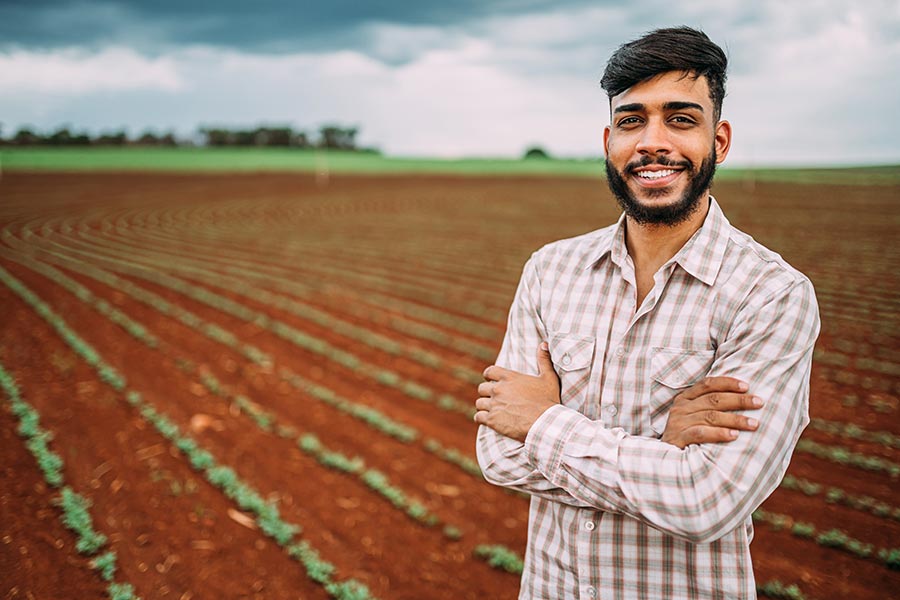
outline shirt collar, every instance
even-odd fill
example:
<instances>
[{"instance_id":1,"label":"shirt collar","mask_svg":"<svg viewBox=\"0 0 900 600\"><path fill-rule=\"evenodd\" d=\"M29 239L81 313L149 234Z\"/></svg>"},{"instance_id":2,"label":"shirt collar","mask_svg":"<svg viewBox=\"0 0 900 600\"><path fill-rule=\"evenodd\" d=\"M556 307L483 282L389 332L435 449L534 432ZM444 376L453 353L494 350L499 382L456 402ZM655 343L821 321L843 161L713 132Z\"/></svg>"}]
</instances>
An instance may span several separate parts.
<instances>
[{"instance_id":1,"label":"shirt collar","mask_svg":"<svg viewBox=\"0 0 900 600\"><path fill-rule=\"evenodd\" d=\"M689 274L708 285L714 283L721 266L728 242L730 225L714 197L709 195L709 209L703 224L666 265L677 263ZM625 242L625 214L623 213L618 220L610 235L601 237L589 255L589 261L585 266L593 266L608 254L613 262L620 267L624 264L627 253Z\"/></svg>"},{"instance_id":2,"label":"shirt collar","mask_svg":"<svg viewBox=\"0 0 900 600\"><path fill-rule=\"evenodd\" d=\"M688 273L708 285L712 285L715 281L721 266L728 245L730 224L713 196L709 195L710 200L708 213L701 228L691 237L669 262L674 262L678 264Z\"/></svg>"}]
</instances>

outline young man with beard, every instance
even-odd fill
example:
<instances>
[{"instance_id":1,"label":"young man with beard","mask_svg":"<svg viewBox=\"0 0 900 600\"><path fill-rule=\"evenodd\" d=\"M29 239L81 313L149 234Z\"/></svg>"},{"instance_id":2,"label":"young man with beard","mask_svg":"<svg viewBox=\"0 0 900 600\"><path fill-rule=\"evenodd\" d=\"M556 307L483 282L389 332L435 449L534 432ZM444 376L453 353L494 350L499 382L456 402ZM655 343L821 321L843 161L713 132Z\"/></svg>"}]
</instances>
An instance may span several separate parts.
<instances>
[{"instance_id":1,"label":"young man with beard","mask_svg":"<svg viewBox=\"0 0 900 600\"><path fill-rule=\"evenodd\" d=\"M531 494L528 542L520 599L682 599L756 598L749 546L753 533L750 515L780 483L799 435L808 422L808 388L813 346L820 327L812 283L778 256L731 226L709 191L716 165L726 158L731 142L731 124L720 119L728 63L723 51L701 32L684 27L658 30L619 48L609 60L602 82L610 101L611 123L604 131L608 183L624 212L617 224L579 237L546 245L528 260L509 315L508 330L495 366L487 367L476 404L478 460L488 481Z\"/></svg>"}]
</instances>

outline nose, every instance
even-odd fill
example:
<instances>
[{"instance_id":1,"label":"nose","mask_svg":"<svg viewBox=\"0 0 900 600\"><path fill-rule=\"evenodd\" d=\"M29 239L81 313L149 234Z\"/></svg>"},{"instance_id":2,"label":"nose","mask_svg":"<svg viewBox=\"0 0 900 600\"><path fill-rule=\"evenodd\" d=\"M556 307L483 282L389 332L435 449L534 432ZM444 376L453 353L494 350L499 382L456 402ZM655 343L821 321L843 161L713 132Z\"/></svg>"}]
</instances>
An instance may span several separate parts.
<instances>
[{"instance_id":1,"label":"nose","mask_svg":"<svg viewBox=\"0 0 900 600\"><path fill-rule=\"evenodd\" d=\"M672 151L672 144L665 123L659 119L649 119L641 131L641 134L638 140L636 150L642 155L667 154Z\"/></svg>"}]
</instances>

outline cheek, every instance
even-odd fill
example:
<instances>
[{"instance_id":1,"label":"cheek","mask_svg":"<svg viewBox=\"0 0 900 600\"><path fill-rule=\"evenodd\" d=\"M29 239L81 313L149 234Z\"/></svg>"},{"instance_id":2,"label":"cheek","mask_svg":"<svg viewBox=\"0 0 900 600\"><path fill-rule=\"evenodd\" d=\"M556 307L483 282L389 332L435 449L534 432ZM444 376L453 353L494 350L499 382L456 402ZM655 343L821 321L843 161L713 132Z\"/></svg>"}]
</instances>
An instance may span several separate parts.
<instances>
[{"instance_id":1,"label":"cheek","mask_svg":"<svg viewBox=\"0 0 900 600\"><path fill-rule=\"evenodd\" d=\"M628 149L628 145L626 141L621 138L621 136L611 136L608 141L606 147L606 156L611 162L616 163L623 161L627 162L631 155L631 153Z\"/></svg>"}]
</instances>

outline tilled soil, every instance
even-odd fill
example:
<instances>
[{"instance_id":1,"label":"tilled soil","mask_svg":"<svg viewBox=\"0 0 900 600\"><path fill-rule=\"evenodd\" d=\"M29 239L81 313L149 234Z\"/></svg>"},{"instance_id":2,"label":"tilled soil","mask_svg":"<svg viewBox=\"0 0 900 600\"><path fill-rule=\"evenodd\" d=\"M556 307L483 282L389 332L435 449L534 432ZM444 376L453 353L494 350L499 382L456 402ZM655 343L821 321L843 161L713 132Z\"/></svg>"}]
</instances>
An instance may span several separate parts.
<instances>
[{"instance_id":1,"label":"tilled soil","mask_svg":"<svg viewBox=\"0 0 900 600\"><path fill-rule=\"evenodd\" d=\"M516 598L519 579L472 556L477 544L502 544L522 554L526 536L528 500L495 488L427 450L426 439L474 460L475 426L464 413L438 408L436 395L471 404L476 388L453 368L479 372L487 363L436 340L414 336L409 326L426 323L431 330L498 349L505 329L505 314L525 259L544 243L608 225L618 214L601 181L575 179L340 176L321 188L308 176L292 174L205 175L12 173L0 181L0 265L45 301L147 400L278 507L284 519L304 526L301 535L337 567L337 580L356 578L380 598ZM10 371L54 438L50 446L64 458L66 482L91 501L95 525L119 556L117 578L132 583L141 598L325 598L326 591L201 475L30 308L6 287L0 285L0 362ZM894 188L730 182L716 185L714 192L730 220L809 275L819 292L823 331L817 349L829 352L829 365L814 365L810 415L900 435L897 408L900 329ZM18 437L13 414L1 410L0 591L9 598L104 597L104 584L74 550L74 535L60 525L54 496ZM900 576L875 557L861 558L758 522L751 547L758 582L797 583L807 598L886 598L897 588ZM834 527L877 549L899 547L900 521L824 501L824 496L779 488L762 507L825 531ZM233 400L242 394L296 433L314 433L327 448L360 459L441 520L430 528L394 506L355 476L317 463L290 438L260 428ZM252 270L245 283L289 297L284 281L304 284L299 302L414 351L418 349L442 358L435 367L231 290L209 285L206 278L234 274L230 267ZM238 351L80 271L73 258L102 268L195 314L272 357L274 365L259 366ZM788 474L899 506L896 476L834 463L797 451ZM418 439L405 444L289 385L279 374L284 368L418 431ZM14 259L24 253L51 264L160 338L159 349L150 348L51 279ZM299 347L274 332L285 325L436 393L426 401L322 353ZM238 318L128 270L143 262L211 294L267 316L267 323ZM803 437L898 463L898 448L809 429ZM213 375L228 391L217 396L201 381L204 373ZM190 374L176 365L187 358L198 367ZM410 316L401 306L418 306L430 312ZM443 525L456 527L462 537L448 535Z\"/></svg>"}]
</instances>

